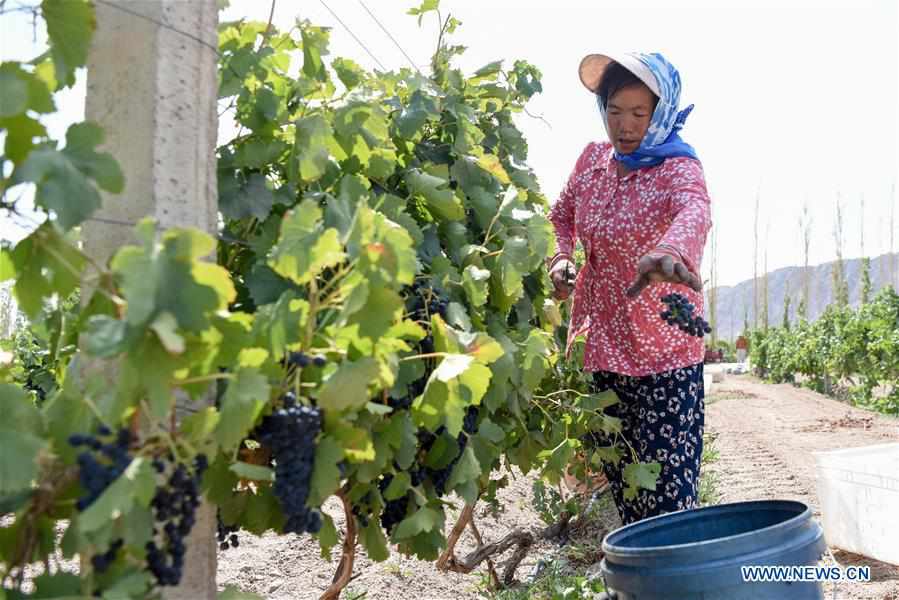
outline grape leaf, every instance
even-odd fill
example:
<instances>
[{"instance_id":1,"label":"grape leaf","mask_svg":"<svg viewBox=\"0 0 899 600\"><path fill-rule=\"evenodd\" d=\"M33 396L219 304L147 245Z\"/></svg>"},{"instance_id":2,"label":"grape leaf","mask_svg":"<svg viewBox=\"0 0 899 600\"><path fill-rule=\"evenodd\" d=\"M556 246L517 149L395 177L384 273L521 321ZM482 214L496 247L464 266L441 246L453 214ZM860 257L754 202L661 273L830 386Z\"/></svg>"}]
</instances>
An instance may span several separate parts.
<instances>
[{"instance_id":1,"label":"grape leaf","mask_svg":"<svg viewBox=\"0 0 899 600\"><path fill-rule=\"evenodd\" d=\"M93 4L80 0L44 0L41 4L41 13L46 22L49 44L57 81L66 86L75 85L75 71L86 64L91 37L96 26Z\"/></svg>"},{"instance_id":2,"label":"grape leaf","mask_svg":"<svg viewBox=\"0 0 899 600\"><path fill-rule=\"evenodd\" d=\"M450 189L438 189L449 184L446 180L420 171L412 168L406 175L406 183L412 193L417 194L424 198L429 208L437 217L449 220L462 220L465 216L464 208L459 200Z\"/></svg>"},{"instance_id":3,"label":"grape leaf","mask_svg":"<svg viewBox=\"0 0 899 600\"><path fill-rule=\"evenodd\" d=\"M300 205L285 216L279 241L272 251L272 258L268 263L277 273L299 284L306 283L327 267L333 267L345 258L337 230L333 229L322 230L320 220L323 213L313 200L306 198Z\"/></svg>"},{"instance_id":4,"label":"grape leaf","mask_svg":"<svg viewBox=\"0 0 899 600\"><path fill-rule=\"evenodd\" d=\"M17 277L14 290L21 307L28 317L36 320L43 306L43 300L57 294L61 297L67 297L80 283L81 274L87 263L86 259L80 251L59 234L58 230L49 223L45 223L16 245L10 256L16 268Z\"/></svg>"},{"instance_id":5,"label":"grape leaf","mask_svg":"<svg viewBox=\"0 0 899 600\"><path fill-rule=\"evenodd\" d=\"M658 478L661 471L661 464L657 462L651 463L631 463L626 465L623 470L623 479L626 484L624 491L624 498L631 500L636 498L639 489L642 488L651 491L656 491Z\"/></svg>"},{"instance_id":6,"label":"grape leaf","mask_svg":"<svg viewBox=\"0 0 899 600\"><path fill-rule=\"evenodd\" d=\"M243 479L268 482L273 482L275 478L275 473L271 468L259 465L242 462L236 462L230 466L230 470Z\"/></svg>"},{"instance_id":7,"label":"grape leaf","mask_svg":"<svg viewBox=\"0 0 899 600\"><path fill-rule=\"evenodd\" d=\"M395 540L401 540L409 538L423 532L428 532L443 526L443 519L442 514L435 510L424 505L413 514L407 517L397 525L391 537Z\"/></svg>"},{"instance_id":8,"label":"grape leaf","mask_svg":"<svg viewBox=\"0 0 899 600\"><path fill-rule=\"evenodd\" d=\"M270 387L265 377L255 369L243 367L237 371L234 378L230 381L226 392L221 402L221 417L215 432L216 439L225 451L230 451L238 445L252 428L269 398L270 392Z\"/></svg>"},{"instance_id":9,"label":"grape leaf","mask_svg":"<svg viewBox=\"0 0 899 600\"><path fill-rule=\"evenodd\" d=\"M298 120L296 124L296 135L291 159L293 166L295 177L305 182L312 182L323 176L330 159L329 144L333 139L331 126L322 115L312 115Z\"/></svg>"},{"instance_id":10,"label":"grape leaf","mask_svg":"<svg viewBox=\"0 0 899 600\"><path fill-rule=\"evenodd\" d=\"M29 488L38 473L37 458L39 453L46 448L47 442L30 433L15 430L4 427L0 429L0 447L4 448L0 456L0 494L15 492ZM8 423L14 426L13 422Z\"/></svg>"},{"instance_id":11,"label":"grape leaf","mask_svg":"<svg viewBox=\"0 0 899 600\"><path fill-rule=\"evenodd\" d=\"M463 270L462 281L463 288L472 306L477 307L483 306L487 302L488 296L488 282L490 277L490 273L487 269L482 269L474 265L469 265Z\"/></svg>"},{"instance_id":12,"label":"grape leaf","mask_svg":"<svg viewBox=\"0 0 899 600\"><path fill-rule=\"evenodd\" d=\"M372 518L366 527L361 528L359 532L359 539L366 551L368 558L375 562L381 562L389 558L389 552L387 546L387 542L382 529L377 519Z\"/></svg>"},{"instance_id":13,"label":"grape leaf","mask_svg":"<svg viewBox=\"0 0 899 600\"><path fill-rule=\"evenodd\" d=\"M233 185L222 187L220 183L219 204L219 209L224 217L228 219L240 219L252 217L262 220L268 216L275 202L275 195L269 187L264 176L258 173L251 173L247 179L246 183L241 185L234 181Z\"/></svg>"},{"instance_id":14,"label":"grape leaf","mask_svg":"<svg viewBox=\"0 0 899 600\"><path fill-rule=\"evenodd\" d=\"M340 484L340 471L337 465L343 457L343 450L330 436L324 436L319 441L316 447L314 468L310 482L310 490L307 502L310 506L320 506L324 500L336 492Z\"/></svg>"},{"instance_id":15,"label":"grape leaf","mask_svg":"<svg viewBox=\"0 0 899 600\"><path fill-rule=\"evenodd\" d=\"M370 357L365 357L357 361L341 363L335 372L324 381L317 394L318 406L327 411L341 411L365 406L369 398L367 390L370 381L376 377L379 369L376 360Z\"/></svg>"}]
</instances>

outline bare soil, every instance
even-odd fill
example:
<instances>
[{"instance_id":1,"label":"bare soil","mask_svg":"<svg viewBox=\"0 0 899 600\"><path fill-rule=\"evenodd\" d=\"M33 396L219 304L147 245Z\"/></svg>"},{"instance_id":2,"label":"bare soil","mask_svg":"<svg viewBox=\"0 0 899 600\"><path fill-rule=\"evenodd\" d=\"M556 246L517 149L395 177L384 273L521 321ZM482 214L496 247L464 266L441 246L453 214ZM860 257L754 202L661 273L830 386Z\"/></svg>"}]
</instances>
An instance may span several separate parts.
<instances>
[{"instance_id":1,"label":"bare soil","mask_svg":"<svg viewBox=\"0 0 899 600\"><path fill-rule=\"evenodd\" d=\"M767 385L749 376L726 375L724 381L714 385L707 399L707 429L717 437L715 445L721 457L709 467L717 479L717 491L721 503L757 499L795 499L808 504L820 519L814 472L813 451L875 444L899 439L899 420L851 407L811 391L787 385ZM232 585L271 600L316 598L328 587L339 560L339 548L335 548L330 561L321 558L317 544L309 538L269 534L259 537L241 533L240 547L219 553L218 586ZM435 600L484 598L485 569L467 575L438 572L432 563L395 555L381 564L370 561L359 546L354 571L356 576L341 598L375 600ZM484 542L496 541L516 528L536 529L544 526L531 503L533 476L518 476L500 495L501 512L493 514L486 505L479 505L475 515ZM827 600L899 600L899 567L833 549L833 558L843 565L869 565L872 570L872 582L831 585L825 586ZM564 556L566 551L554 543L542 542L530 552L517 571L520 579L526 578L542 558ZM578 533L578 544L593 540L598 547L604 532L618 526L613 506L599 517L594 527ZM469 531L464 533L457 550L462 557L477 547ZM336 504L326 506L340 531L343 527L342 512ZM447 531L454 521L451 516L447 522Z\"/></svg>"},{"instance_id":2,"label":"bare soil","mask_svg":"<svg viewBox=\"0 0 899 600\"><path fill-rule=\"evenodd\" d=\"M869 445L899 440L899 420L852 407L812 391L787 384L773 385L763 383L750 376L730 376L710 395L706 418L707 430L717 436L716 445L721 457L709 467L718 477L717 489L722 503L758 499L790 499L802 501L811 507L816 517L820 518L812 452ZM841 565L869 565L873 580L869 583L843 583L825 586L826 597L842 600L899 600L899 567L832 548L833 556Z\"/></svg>"}]
</instances>

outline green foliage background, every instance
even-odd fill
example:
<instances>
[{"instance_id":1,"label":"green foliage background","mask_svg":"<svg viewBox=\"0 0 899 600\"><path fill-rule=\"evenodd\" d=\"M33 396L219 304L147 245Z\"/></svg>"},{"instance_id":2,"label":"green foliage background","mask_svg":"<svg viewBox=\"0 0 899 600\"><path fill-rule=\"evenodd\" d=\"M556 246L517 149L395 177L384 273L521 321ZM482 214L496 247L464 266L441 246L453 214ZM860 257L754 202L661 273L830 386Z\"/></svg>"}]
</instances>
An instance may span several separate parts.
<instances>
[{"instance_id":1,"label":"green foliage background","mask_svg":"<svg viewBox=\"0 0 899 600\"><path fill-rule=\"evenodd\" d=\"M153 537L150 500L157 481L149 462L168 452L187 466L201 452L212 463L203 480L204 498L218 507L223 520L255 533L283 527L284 517L272 490L273 469L251 463L253 430L263 416L280 406L287 390L324 411L324 428L317 440L310 507L337 493L362 512L379 513L387 499L409 498L407 516L388 536L375 518L360 526L359 540L372 560L385 560L392 548L431 561L445 546L444 526L449 499L426 480L414 487L405 472L415 461L437 468L454 464L447 488L467 502L492 499L505 481L501 466L538 471L555 483L581 448L580 438L589 430L620 431L620 423L602 413L615 395L590 393L578 343L571 362L562 361L567 308L552 301L545 263L554 243L546 200L527 161L527 144L513 119L541 88L538 68L523 61L491 63L466 76L450 63L464 49L446 42L459 23L450 17L440 22L440 45L427 76L411 70L372 74L345 57L328 60L328 31L303 20L284 33L247 21L220 24L220 99L233 105L240 133L218 148L219 206L224 225L216 237L189 228L164 230L148 219L135 228L135 243L121 248L107 264L98 264L79 250L78 227L101 206L100 189L116 195L127 185L114 158L98 150L104 134L94 122L72 124L63 143L49 137L41 119L55 110L53 92L74 83L74 70L84 64L95 21L92 5L81 1L43 0L51 51L32 62L0 64L0 127L7 137L0 161L2 208L15 212L22 190L34 185L36 206L49 217L27 237L0 250L0 280L14 279L15 297L33 325L14 362L0 365L0 446L0 513L14 515L0 527L1 598L102 595L106 599L155 597L159 592L146 568L146 543ZM81 491L70 434L92 432L99 424L138 430L131 466L82 514L73 507ZM21 569L52 555L91 557L120 537L125 543L111 569L95 574L85 559L80 577L62 573L37 577L34 595L21 592ZM412 314L412 283L449 301L446 316ZM477 429L460 455L455 442L468 406L479 406ZM294 350L328 357L326 366L286 367L282 359ZM656 464L629 467L629 494L655 479ZM409 384L424 377L427 384L408 409L392 409L386 400L409 394ZM324 556L339 542L335 525L327 514L317 538ZM594 463L622 458L602 447L585 457ZM426 453L417 441L423 431L439 437ZM421 18L437 11L434 1L410 11ZM189 415L175 422L175 404L192 404ZM433 338L433 352L421 352L420 340ZM387 475L393 481L382 494L377 484ZM298 77L290 67L302 55Z\"/></svg>"}]
</instances>

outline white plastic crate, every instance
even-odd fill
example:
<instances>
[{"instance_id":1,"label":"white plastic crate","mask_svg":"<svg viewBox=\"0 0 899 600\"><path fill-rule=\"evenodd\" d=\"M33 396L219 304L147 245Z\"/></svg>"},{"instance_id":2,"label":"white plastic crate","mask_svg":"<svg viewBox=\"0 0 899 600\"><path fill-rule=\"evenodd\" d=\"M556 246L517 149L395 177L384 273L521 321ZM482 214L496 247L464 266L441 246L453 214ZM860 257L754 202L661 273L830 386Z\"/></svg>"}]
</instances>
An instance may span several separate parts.
<instances>
[{"instance_id":1,"label":"white plastic crate","mask_svg":"<svg viewBox=\"0 0 899 600\"><path fill-rule=\"evenodd\" d=\"M899 442L815 453L817 486L826 540L829 545L899 566Z\"/></svg>"}]
</instances>

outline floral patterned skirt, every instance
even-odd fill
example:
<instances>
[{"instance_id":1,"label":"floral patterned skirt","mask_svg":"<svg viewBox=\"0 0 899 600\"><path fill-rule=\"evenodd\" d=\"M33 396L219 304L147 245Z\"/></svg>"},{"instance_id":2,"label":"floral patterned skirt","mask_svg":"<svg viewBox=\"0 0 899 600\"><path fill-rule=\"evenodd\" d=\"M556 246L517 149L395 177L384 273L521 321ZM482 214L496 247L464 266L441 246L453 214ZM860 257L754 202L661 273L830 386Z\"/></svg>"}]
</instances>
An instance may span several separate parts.
<instances>
[{"instance_id":1,"label":"floral patterned skirt","mask_svg":"<svg viewBox=\"0 0 899 600\"><path fill-rule=\"evenodd\" d=\"M605 410L606 414L621 419L621 434L609 435L599 432L591 434L592 442L600 446L616 445L623 459L616 466L604 461L603 467L610 484L622 523L627 524L660 514L698 507L698 482L703 441L704 419L703 363L646 376L630 376L602 371L593 373L595 392L614 390L620 401ZM635 498L625 499L622 473L625 467L633 462L631 447L640 462L661 462L660 476L655 491L640 488Z\"/></svg>"}]
</instances>

